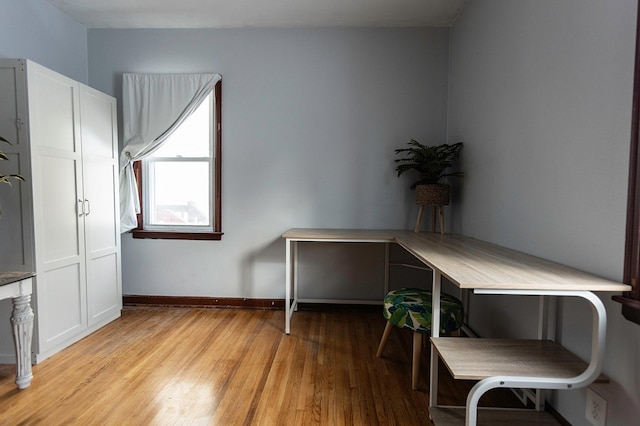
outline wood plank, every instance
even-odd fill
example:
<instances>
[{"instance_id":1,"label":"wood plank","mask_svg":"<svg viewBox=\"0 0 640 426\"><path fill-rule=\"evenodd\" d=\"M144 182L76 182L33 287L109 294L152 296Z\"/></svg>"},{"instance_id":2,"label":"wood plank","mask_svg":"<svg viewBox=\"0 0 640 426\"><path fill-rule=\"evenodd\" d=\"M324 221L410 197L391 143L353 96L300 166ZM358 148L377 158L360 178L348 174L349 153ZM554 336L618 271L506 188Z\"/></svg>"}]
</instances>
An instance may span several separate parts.
<instances>
[{"instance_id":1,"label":"wood plank","mask_svg":"<svg viewBox=\"0 0 640 426\"><path fill-rule=\"evenodd\" d=\"M522 410L480 409L478 413L478 426L501 426L499 425L510 426L514 425L523 426L533 426L560 425L562 424L548 412L541 412L530 410ZM453 408L433 407L429 409L432 422L436 426L456 426L465 425L465 410L462 408Z\"/></svg>"},{"instance_id":2,"label":"wood plank","mask_svg":"<svg viewBox=\"0 0 640 426\"><path fill-rule=\"evenodd\" d=\"M479 380L493 376L513 376L536 377L570 378L578 376L587 368L587 363L558 344L549 340L534 340L454 338L448 337L435 338L431 337L431 341L455 379L470 380Z\"/></svg>"}]
</instances>

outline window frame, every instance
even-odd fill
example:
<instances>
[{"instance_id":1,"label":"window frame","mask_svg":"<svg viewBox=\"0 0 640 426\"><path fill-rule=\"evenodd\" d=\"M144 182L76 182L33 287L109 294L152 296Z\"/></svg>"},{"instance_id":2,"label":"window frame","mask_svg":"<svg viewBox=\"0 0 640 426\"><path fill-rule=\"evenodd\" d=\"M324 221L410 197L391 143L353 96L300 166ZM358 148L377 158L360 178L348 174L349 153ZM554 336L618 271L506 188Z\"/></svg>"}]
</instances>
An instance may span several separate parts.
<instances>
[{"instance_id":1,"label":"window frame","mask_svg":"<svg viewBox=\"0 0 640 426\"><path fill-rule=\"evenodd\" d=\"M156 230L148 230L144 229L144 217L143 190L144 186L142 161L138 160L133 163L133 167L138 191L138 196L141 211L137 216L138 227L131 231L133 238L144 239L166 239L189 240L221 240L223 234L222 229L222 117L222 81L220 80L214 85L214 153L212 177L213 197L213 231L201 232L168 231Z\"/></svg>"},{"instance_id":2,"label":"window frame","mask_svg":"<svg viewBox=\"0 0 640 426\"><path fill-rule=\"evenodd\" d=\"M640 1L638 9L636 32L636 42L632 115L631 138L628 190L627 219L626 225L625 248L624 270L623 283L631 285L632 291L624 292L622 296L613 296L612 299L622 304L622 314L628 320L640 325L640 154L640 51Z\"/></svg>"}]
</instances>

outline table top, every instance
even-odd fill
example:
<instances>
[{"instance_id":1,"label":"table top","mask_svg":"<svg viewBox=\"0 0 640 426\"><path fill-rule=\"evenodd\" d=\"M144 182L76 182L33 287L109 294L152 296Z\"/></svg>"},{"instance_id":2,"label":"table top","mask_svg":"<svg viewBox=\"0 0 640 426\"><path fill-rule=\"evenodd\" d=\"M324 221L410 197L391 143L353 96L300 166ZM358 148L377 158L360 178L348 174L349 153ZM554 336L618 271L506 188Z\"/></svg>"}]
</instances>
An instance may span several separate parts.
<instances>
[{"instance_id":1,"label":"table top","mask_svg":"<svg viewBox=\"0 0 640 426\"><path fill-rule=\"evenodd\" d=\"M308 228L294 228L285 232L282 236L284 238L303 240L350 240L373 241L383 240L391 242L395 242L396 237L398 233L407 232L400 230L375 230L353 229L330 229Z\"/></svg>"},{"instance_id":2,"label":"table top","mask_svg":"<svg viewBox=\"0 0 640 426\"><path fill-rule=\"evenodd\" d=\"M3 286L35 276L35 273L31 272L0 272L0 286Z\"/></svg>"},{"instance_id":3,"label":"table top","mask_svg":"<svg viewBox=\"0 0 640 426\"><path fill-rule=\"evenodd\" d=\"M554 262L483 241L456 234L417 233L405 230L303 229L289 229L282 238L316 241L330 240L335 241L385 241L397 243L431 268L437 270L451 282L461 288L473 289L563 291L571 290L602 291L618 292L631 290L630 286Z\"/></svg>"}]
</instances>

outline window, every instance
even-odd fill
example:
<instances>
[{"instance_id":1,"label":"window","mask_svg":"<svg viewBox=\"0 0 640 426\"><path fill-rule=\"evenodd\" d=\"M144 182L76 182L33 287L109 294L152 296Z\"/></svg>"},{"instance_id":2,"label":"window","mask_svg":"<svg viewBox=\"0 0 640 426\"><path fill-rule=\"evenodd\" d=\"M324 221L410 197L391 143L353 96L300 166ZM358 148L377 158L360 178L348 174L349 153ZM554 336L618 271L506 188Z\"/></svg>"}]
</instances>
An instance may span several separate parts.
<instances>
[{"instance_id":1,"label":"window","mask_svg":"<svg viewBox=\"0 0 640 426\"><path fill-rule=\"evenodd\" d=\"M213 240L221 240L221 81L217 81L213 91L198 107L166 140L161 147L143 159L135 162L134 167L140 199L141 211L138 215L138 227L132 231L134 238L190 239Z\"/></svg>"},{"instance_id":2,"label":"window","mask_svg":"<svg viewBox=\"0 0 640 426\"><path fill-rule=\"evenodd\" d=\"M640 139L639 135L640 129L640 7L638 13L638 22L636 40L636 51L632 115L631 148L629 174L627 216L624 271L624 282L632 286L632 290L623 294L623 296L613 296L614 300L622 303L622 312L625 318L636 323L640 324L640 154Z\"/></svg>"}]
</instances>

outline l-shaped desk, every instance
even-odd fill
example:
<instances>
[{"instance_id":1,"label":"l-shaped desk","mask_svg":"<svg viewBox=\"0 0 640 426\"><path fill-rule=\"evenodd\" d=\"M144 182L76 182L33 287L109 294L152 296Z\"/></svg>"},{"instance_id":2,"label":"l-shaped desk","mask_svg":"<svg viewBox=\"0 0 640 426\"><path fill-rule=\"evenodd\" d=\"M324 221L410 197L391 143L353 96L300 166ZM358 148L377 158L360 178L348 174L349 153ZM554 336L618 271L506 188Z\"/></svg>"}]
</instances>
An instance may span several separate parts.
<instances>
[{"instance_id":1,"label":"l-shaped desk","mask_svg":"<svg viewBox=\"0 0 640 426\"><path fill-rule=\"evenodd\" d=\"M398 244L433 271L432 290L432 312L439 312L442 276L459 288L482 294L576 297L584 299L591 305L593 313L591 357L588 364L555 342L546 339L546 323L542 317L539 324L538 340L528 340L439 337L440 315L432 316L430 388L430 415L435 424L446 423L463 418L466 425L476 425L478 418L478 403L481 396L492 388L565 389L584 387L596 380L601 372L604 359L606 332L606 312L603 303L593 292L615 292L630 291L630 286L606 279L560 264L483 241L455 234L416 233L411 231L398 230L290 229L282 235L286 242L286 274L285 333L290 334L291 318L298 305L297 271L296 262L298 242L367 242L387 244L385 259L385 291L388 284L388 244ZM438 378L438 357L441 357L455 379L479 380L469 393L465 411L461 414L446 408L439 408L437 402Z\"/></svg>"}]
</instances>

